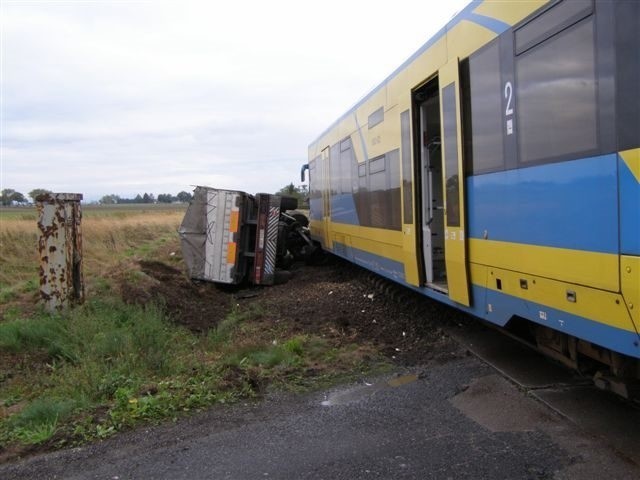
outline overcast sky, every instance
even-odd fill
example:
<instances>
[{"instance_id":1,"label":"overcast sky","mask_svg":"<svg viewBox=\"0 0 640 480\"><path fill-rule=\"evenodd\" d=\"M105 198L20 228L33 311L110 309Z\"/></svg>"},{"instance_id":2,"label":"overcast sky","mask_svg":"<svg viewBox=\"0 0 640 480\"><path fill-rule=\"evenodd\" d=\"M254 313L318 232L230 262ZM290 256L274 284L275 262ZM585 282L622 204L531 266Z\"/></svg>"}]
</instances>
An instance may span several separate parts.
<instances>
[{"instance_id":1,"label":"overcast sky","mask_svg":"<svg viewBox=\"0 0 640 480\"><path fill-rule=\"evenodd\" d=\"M380 82L440 29L468 0L427 1L325 0L315 2L278 0L174 1L5 1L0 2L1 32L1 166L0 188L12 188L25 194L35 188L84 193L86 200L96 200L109 192L129 197L139 193L176 193L197 184L255 192L272 192L291 182L299 184L299 167L306 162L307 146L329 125Z\"/></svg>"}]
</instances>

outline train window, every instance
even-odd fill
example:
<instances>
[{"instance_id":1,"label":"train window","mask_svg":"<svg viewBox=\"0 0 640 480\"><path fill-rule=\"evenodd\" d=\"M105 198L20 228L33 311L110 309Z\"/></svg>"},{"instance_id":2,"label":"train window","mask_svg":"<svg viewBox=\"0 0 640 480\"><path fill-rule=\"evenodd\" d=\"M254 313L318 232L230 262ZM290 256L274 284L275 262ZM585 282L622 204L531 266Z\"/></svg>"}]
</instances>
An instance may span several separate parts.
<instances>
[{"instance_id":1,"label":"train window","mask_svg":"<svg viewBox=\"0 0 640 480\"><path fill-rule=\"evenodd\" d=\"M405 225L413 223L412 181L412 171L410 145L411 140L410 133L410 122L409 109L401 113L401 152L402 174L403 204L403 216Z\"/></svg>"},{"instance_id":2,"label":"train window","mask_svg":"<svg viewBox=\"0 0 640 480\"><path fill-rule=\"evenodd\" d=\"M385 174L385 156L382 156L375 159L370 160L369 165L369 190L372 191L380 190L381 191L387 190L387 177Z\"/></svg>"},{"instance_id":3,"label":"train window","mask_svg":"<svg viewBox=\"0 0 640 480\"><path fill-rule=\"evenodd\" d=\"M372 174L384 171L385 169L385 157L383 154L383 156L370 160L369 165L369 173Z\"/></svg>"},{"instance_id":4,"label":"train window","mask_svg":"<svg viewBox=\"0 0 640 480\"><path fill-rule=\"evenodd\" d=\"M387 173L389 180L389 187L393 189L397 188L398 190L400 187L400 169L399 148L391 151L386 154L386 161Z\"/></svg>"},{"instance_id":5,"label":"train window","mask_svg":"<svg viewBox=\"0 0 640 480\"><path fill-rule=\"evenodd\" d=\"M586 153L597 148L597 118L596 77L593 16L550 38L516 58L516 111L519 136L519 163L524 164L555 160L580 153Z\"/></svg>"},{"instance_id":6,"label":"train window","mask_svg":"<svg viewBox=\"0 0 640 480\"><path fill-rule=\"evenodd\" d=\"M322 197L322 183L323 185L321 156L319 155L309 162L309 176L310 204L311 202L310 215L311 219L315 220L322 219L324 214L323 205L321 201Z\"/></svg>"},{"instance_id":7,"label":"train window","mask_svg":"<svg viewBox=\"0 0 640 480\"><path fill-rule=\"evenodd\" d=\"M340 153L340 164L341 170L340 174L341 180L341 192L350 194L352 191L351 177L352 165L354 161L350 140L347 142L341 142L341 147L342 149L342 144L347 143L348 147Z\"/></svg>"},{"instance_id":8,"label":"train window","mask_svg":"<svg viewBox=\"0 0 640 480\"><path fill-rule=\"evenodd\" d=\"M470 128L466 129L466 146L469 150L464 152L468 157L474 174L500 170L504 169L502 97L502 88L499 45L497 39L487 47L469 58L469 75L470 115L465 116L471 123Z\"/></svg>"},{"instance_id":9,"label":"train window","mask_svg":"<svg viewBox=\"0 0 640 480\"><path fill-rule=\"evenodd\" d=\"M368 128L370 129L382 122L384 121L384 111L383 107L380 107L368 117Z\"/></svg>"},{"instance_id":10,"label":"train window","mask_svg":"<svg viewBox=\"0 0 640 480\"><path fill-rule=\"evenodd\" d=\"M640 2L617 2L615 6L616 12L616 42L617 46L616 57L616 81L618 93L616 103L616 109L617 117L616 128L618 135L618 149L621 151L639 147L640 137L638 130L640 123L640 62L638 62L638 52L640 52L640 31L638 27L640 23Z\"/></svg>"},{"instance_id":11,"label":"train window","mask_svg":"<svg viewBox=\"0 0 640 480\"><path fill-rule=\"evenodd\" d=\"M400 152L398 148L386 153L388 184L388 188L386 197L387 211L387 217L385 223L386 228L400 230L402 221L401 214L401 205L400 184L401 180L400 163Z\"/></svg>"},{"instance_id":12,"label":"train window","mask_svg":"<svg viewBox=\"0 0 640 480\"><path fill-rule=\"evenodd\" d=\"M456 83L451 83L444 88L442 92L442 109L444 140L446 193L446 213L447 225L451 227L460 227L459 181L458 164L457 136L458 134L458 126L456 110Z\"/></svg>"},{"instance_id":13,"label":"train window","mask_svg":"<svg viewBox=\"0 0 640 480\"><path fill-rule=\"evenodd\" d=\"M341 141L340 144L340 151L342 152L350 148L351 148L351 140L348 136L347 138Z\"/></svg>"},{"instance_id":14,"label":"train window","mask_svg":"<svg viewBox=\"0 0 640 480\"><path fill-rule=\"evenodd\" d=\"M319 157L315 157L314 159L309 162L309 190L310 198L319 198L321 195L320 186L317 169L317 164L319 160Z\"/></svg>"},{"instance_id":15,"label":"train window","mask_svg":"<svg viewBox=\"0 0 640 480\"><path fill-rule=\"evenodd\" d=\"M340 157L339 144L337 143L330 147L329 152L329 156L330 174L329 174L331 190L331 195L336 195L341 193L341 180Z\"/></svg>"},{"instance_id":16,"label":"train window","mask_svg":"<svg viewBox=\"0 0 640 480\"><path fill-rule=\"evenodd\" d=\"M515 31L515 40L516 54L518 55L564 29L589 15L593 12L593 0L566 0L554 5L539 16L535 18Z\"/></svg>"}]
</instances>

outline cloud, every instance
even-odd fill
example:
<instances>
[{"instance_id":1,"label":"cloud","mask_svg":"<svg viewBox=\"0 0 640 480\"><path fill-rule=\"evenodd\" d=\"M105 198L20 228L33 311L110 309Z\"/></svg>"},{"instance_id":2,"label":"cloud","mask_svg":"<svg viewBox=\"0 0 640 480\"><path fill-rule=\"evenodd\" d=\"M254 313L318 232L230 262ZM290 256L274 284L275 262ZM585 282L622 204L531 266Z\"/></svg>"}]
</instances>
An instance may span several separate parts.
<instances>
[{"instance_id":1,"label":"cloud","mask_svg":"<svg viewBox=\"0 0 640 480\"><path fill-rule=\"evenodd\" d=\"M2 187L26 191L36 188L83 192L89 200L108 193L127 195L145 191L174 193L196 183L250 191L273 191L290 182L297 183L300 165L306 162L307 144L396 67L446 22L461 1L436 15L425 2L409 2L402 12L380 1L341 2L329 0L316 4L281 0L247 2L112 2L100 1L2 2L2 63L1 68L2 122L0 136Z\"/></svg>"}]
</instances>

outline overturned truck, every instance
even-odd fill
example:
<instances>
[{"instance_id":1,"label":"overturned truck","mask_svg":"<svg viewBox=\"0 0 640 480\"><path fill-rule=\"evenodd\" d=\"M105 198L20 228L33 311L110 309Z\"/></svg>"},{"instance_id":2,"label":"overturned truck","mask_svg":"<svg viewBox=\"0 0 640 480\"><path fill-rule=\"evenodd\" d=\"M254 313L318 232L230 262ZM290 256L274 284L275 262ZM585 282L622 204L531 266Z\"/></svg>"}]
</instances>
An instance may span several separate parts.
<instances>
[{"instance_id":1,"label":"overturned truck","mask_svg":"<svg viewBox=\"0 0 640 480\"><path fill-rule=\"evenodd\" d=\"M269 285L286 281L289 277L288 269L294 261L311 257L317 249L310 239L307 217L297 211L297 198L261 193L253 195L238 191L198 186L178 231L181 238L182 250L189 276L193 279L226 284L238 284L248 282L259 285Z\"/></svg>"}]
</instances>

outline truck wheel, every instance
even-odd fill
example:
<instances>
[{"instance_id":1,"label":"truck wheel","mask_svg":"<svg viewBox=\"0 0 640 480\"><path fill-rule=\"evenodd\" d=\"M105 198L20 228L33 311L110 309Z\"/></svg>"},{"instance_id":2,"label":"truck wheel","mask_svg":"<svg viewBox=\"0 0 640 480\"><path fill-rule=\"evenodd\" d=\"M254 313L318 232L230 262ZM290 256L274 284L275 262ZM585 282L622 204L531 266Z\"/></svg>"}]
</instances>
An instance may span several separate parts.
<instances>
[{"instance_id":1,"label":"truck wheel","mask_svg":"<svg viewBox=\"0 0 640 480\"><path fill-rule=\"evenodd\" d=\"M303 214L298 212L294 212L289 215L293 218L303 227L308 227L309 223L309 221L307 217Z\"/></svg>"}]
</instances>

